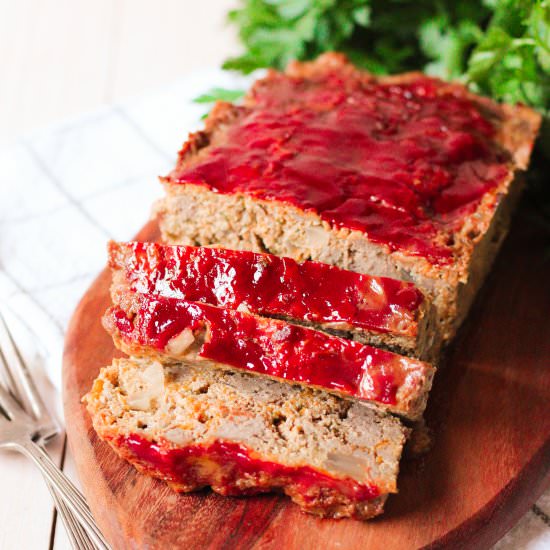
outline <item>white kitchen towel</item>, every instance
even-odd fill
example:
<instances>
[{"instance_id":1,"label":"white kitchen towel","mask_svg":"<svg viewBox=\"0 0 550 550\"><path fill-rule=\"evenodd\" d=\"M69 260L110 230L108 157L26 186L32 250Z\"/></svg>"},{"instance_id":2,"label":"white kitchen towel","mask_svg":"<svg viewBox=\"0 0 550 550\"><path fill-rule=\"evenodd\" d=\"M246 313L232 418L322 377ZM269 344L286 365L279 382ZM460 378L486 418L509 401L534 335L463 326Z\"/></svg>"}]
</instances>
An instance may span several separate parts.
<instances>
[{"instance_id":1,"label":"white kitchen towel","mask_svg":"<svg viewBox=\"0 0 550 550\"><path fill-rule=\"evenodd\" d=\"M0 148L0 303L18 331L17 336L30 363L37 366L43 364L57 388L61 386L61 357L64 331L79 299L106 262L106 242L109 238L129 240L148 219L151 205L162 193L156 177L160 174L166 174L175 162L176 155L188 132L198 127L206 106L193 104L192 99L213 87L245 90L253 77L243 77L215 69L197 73L159 90L41 130ZM535 550L550 549L550 490L497 546L498 550L524 549Z\"/></svg>"},{"instance_id":2,"label":"white kitchen towel","mask_svg":"<svg viewBox=\"0 0 550 550\"><path fill-rule=\"evenodd\" d=\"M151 204L162 193L157 177L169 171L188 132L200 126L202 116L209 107L193 103L192 99L215 86L233 89L247 89L252 77L240 77L218 69L199 72L158 91L129 100L122 105L113 105L39 131L0 148L0 299L28 330L29 338L25 343L31 357L42 359L54 384L60 389L63 334L78 300L106 262L106 243L109 238L126 240L132 238L149 217Z\"/></svg>"}]
</instances>

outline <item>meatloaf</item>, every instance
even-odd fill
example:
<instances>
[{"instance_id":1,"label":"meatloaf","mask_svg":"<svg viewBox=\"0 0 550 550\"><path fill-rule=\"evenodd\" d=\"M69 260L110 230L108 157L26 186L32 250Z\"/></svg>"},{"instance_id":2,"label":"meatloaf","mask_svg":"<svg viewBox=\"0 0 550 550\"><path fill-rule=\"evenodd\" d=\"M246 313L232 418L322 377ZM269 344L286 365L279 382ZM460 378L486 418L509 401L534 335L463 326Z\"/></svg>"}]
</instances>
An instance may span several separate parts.
<instances>
[{"instance_id":1,"label":"meatloaf","mask_svg":"<svg viewBox=\"0 0 550 550\"><path fill-rule=\"evenodd\" d=\"M434 311L422 294L413 284L391 279L360 274L317 262L310 261L299 263L292 259L245 251L185 246L168 246L157 243L109 242L109 261L113 274L112 295L127 290L158 296L181 298L271 317L281 318L293 323L304 324L342 336L350 336L363 343L380 346L408 355L431 359L437 352L433 329Z\"/></svg>"},{"instance_id":2,"label":"meatloaf","mask_svg":"<svg viewBox=\"0 0 550 550\"><path fill-rule=\"evenodd\" d=\"M444 341L450 339L465 316L497 252L508 227L510 215L521 188L521 171L526 170L541 118L528 107L499 104L473 94L459 83L448 83L416 73L379 78L355 68L340 54L328 53L309 63L291 63L284 74L273 70L255 84L241 106L219 102L207 118L204 130L191 134L179 154L177 165L162 181L167 194L156 207L164 240L170 243L240 248L292 257L298 261L315 260L362 273L411 281L433 300L437 310L437 329Z\"/></svg>"},{"instance_id":3,"label":"meatloaf","mask_svg":"<svg viewBox=\"0 0 550 550\"><path fill-rule=\"evenodd\" d=\"M425 408L435 369L430 364L357 342L280 320L261 317L247 313L176 298L156 297L127 291L118 297L118 304L109 309L104 317L104 326L111 334L117 347L129 355L153 357L165 361L200 362L211 367L235 369L284 381L318 388L364 401L412 420L419 420Z\"/></svg>"},{"instance_id":4,"label":"meatloaf","mask_svg":"<svg viewBox=\"0 0 550 550\"><path fill-rule=\"evenodd\" d=\"M198 366L163 365L148 359L115 359L112 365L103 369L85 398L96 432L122 457L142 472L164 480L176 491L187 492L211 486L213 490L224 495L248 495L276 490L283 491L305 511L325 517L366 519L381 513L388 494L395 493L399 460L408 430L395 418L381 415L372 409L325 393L238 373L216 371Z\"/></svg>"}]
</instances>

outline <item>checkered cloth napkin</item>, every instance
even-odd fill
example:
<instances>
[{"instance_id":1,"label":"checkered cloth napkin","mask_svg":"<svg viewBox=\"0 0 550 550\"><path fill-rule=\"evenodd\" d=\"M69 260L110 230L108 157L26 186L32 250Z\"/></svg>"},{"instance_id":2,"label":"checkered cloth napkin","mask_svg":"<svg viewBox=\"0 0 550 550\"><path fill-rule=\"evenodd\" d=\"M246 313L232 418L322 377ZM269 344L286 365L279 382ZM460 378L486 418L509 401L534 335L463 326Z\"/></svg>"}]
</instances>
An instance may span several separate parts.
<instances>
[{"instance_id":1,"label":"checkered cloth napkin","mask_svg":"<svg viewBox=\"0 0 550 550\"><path fill-rule=\"evenodd\" d=\"M0 300L5 304L28 360L35 365L42 364L56 387L60 388L63 335L73 310L87 288L106 262L106 240L111 239L130 240L148 218L151 205L161 194L161 186L156 182L157 175L167 173L175 162L176 154L188 132L199 126L206 107L191 103L192 99L213 87L247 89L251 79L213 69L200 72L159 90L41 130L0 148ZM500 550L527 548L534 550L550 549L550 491L548 491L509 534L495 546Z\"/></svg>"}]
</instances>

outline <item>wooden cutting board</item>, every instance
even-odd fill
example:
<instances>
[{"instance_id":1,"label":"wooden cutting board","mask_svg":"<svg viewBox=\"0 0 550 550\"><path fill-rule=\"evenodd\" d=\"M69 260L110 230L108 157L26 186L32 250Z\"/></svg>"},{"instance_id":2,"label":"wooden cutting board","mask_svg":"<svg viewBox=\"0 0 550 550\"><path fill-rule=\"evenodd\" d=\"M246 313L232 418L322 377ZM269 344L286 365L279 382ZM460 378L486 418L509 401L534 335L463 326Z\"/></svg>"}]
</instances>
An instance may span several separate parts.
<instances>
[{"instance_id":1,"label":"wooden cutting board","mask_svg":"<svg viewBox=\"0 0 550 550\"><path fill-rule=\"evenodd\" d=\"M64 359L64 402L68 437L84 489L96 519L114 548L203 549L207 548L270 549L360 549L469 548L482 549L494 543L517 521L550 482L550 261L543 262L544 244L532 226L526 211L519 215L470 316L444 360L429 401L427 419L434 432L434 449L422 459L403 463L399 480L400 493L389 498L385 515L371 522L323 520L304 514L285 497L273 495L250 498L224 498L207 491L190 495L176 495L161 482L140 475L97 438L81 400L101 367L110 363L116 353L99 320L109 303L109 272L103 271L81 300L68 329ZM155 240L159 234L152 222L137 235L140 240Z\"/></svg>"}]
</instances>

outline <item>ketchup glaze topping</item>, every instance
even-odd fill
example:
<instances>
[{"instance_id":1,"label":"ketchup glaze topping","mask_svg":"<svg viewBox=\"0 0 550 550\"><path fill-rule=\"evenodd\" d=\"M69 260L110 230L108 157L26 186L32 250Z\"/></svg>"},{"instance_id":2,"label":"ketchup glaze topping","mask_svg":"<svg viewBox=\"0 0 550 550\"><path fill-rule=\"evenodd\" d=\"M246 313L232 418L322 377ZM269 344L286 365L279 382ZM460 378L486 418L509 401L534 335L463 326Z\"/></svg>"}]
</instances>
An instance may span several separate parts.
<instances>
[{"instance_id":1,"label":"ketchup glaze topping","mask_svg":"<svg viewBox=\"0 0 550 550\"><path fill-rule=\"evenodd\" d=\"M433 369L425 363L353 341L282 321L254 316L249 314L184 300L135 294L129 294L133 303L129 309L138 313L129 313L116 305L107 312L106 326L112 323L125 342L132 346L136 344L170 353L167 344L184 330L206 332L198 353L199 357L226 364L243 370L339 392L358 398L401 407L397 397L399 391L406 386L409 395L423 391L418 381Z\"/></svg>"},{"instance_id":2,"label":"ketchup glaze topping","mask_svg":"<svg viewBox=\"0 0 550 550\"><path fill-rule=\"evenodd\" d=\"M277 315L320 324L331 323L338 328L361 328L383 333L416 336L418 310L423 301L423 294L412 284L392 279L364 275L316 262L297 263L293 259L249 252L186 246L168 246L155 243L110 243L110 267L123 269L131 289L143 293L203 302L232 309L245 306L250 312L266 315Z\"/></svg>"},{"instance_id":3,"label":"ketchup glaze topping","mask_svg":"<svg viewBox=\"0 0 550 550\"><path fill-rule=\"evenodd\" d=\"M423 76L402 84L381 83L367 77L331 69L321 77L302 78L276 73L256 85L246 106L238 107L240 114L227 130L222 143L215 143L195 160L186 156L190 147L184 146L177 166L168 177L170 182L205 186L218 193L243 193L263 200L283 202L317 214L332 226L364 231L370 240L411 255L423 257L435 265L453 262L452 236L467 215L474 211L485 194L496 187L509 174L510 157L494 141L495 127L479 106L467 97L461 87Z\"/></svg>"},{"instance_id":4,"label":"ketchup glaze topping","mask_svg":"<svg viewBox=\"0 0 550 550\"><path fill-rule=\"evenodd\" d=\"M337 478L308 466L289 466L253 457L246 447L235 443L218 440L206 445L191 445L179 448L172 448L147 440L136 433L119 439L117 446L127 447L141 463L149 469L153 469L165 479L185 485L192 485L197 488L209 485L215 485L217 491L225 495L247 495L271 490L277 486L283 488L291 483L306 501L325 488L338 491L354 501L365 501L377 497L380 493L379 489L374 485L357 482L350 478ZM244 488L236 482L244 477L253 477L258 482L252 487ZM212 467L212 462L218 466L215 471ZM205 468L201 468L201 461L205 462Z\"/></svg>"}]
</instances>

